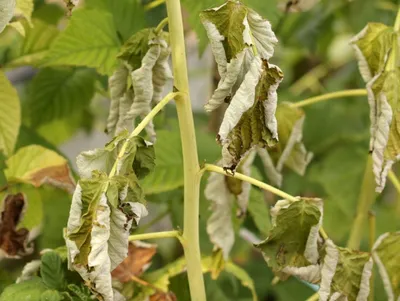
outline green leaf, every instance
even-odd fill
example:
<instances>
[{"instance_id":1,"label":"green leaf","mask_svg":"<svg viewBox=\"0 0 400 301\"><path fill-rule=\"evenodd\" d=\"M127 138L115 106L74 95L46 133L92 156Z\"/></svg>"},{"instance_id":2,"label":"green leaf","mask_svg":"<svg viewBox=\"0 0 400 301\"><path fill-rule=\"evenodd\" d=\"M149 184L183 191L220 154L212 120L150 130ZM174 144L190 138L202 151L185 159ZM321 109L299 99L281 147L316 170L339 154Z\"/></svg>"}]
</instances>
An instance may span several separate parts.
<instances>
[{"instance_id":1,"label":"green leaf","mask_svg":"<svg viewBox=\"0 0 400 301\"><path fill-rule=\"evenodd\" d=\"M400 257L399 259L400 253L399 251L400 247L400 232L395 232L393 233L385 233L379 237L374 245L372 252L374 260L378 267L388 298L388 300L393 301L398 299L400 295L400 277L399 279L400 271Z\"/></svg>"},{"instance_id":2,"label":"green leaf","mask_svg":"<svg viewBox=\"0 0 400 301\"><path fill-rule=\"evenodd\" d=\"M31 231L37 232L39 228L41 230L43 223L43 200L41 195L37 188L33 187L29 185L21 185L20 190L25 194L28 205L24 214L23 218L19 224L19 228L25 228ZM33 236L33 232L31 235Z\"/></svg>"},{"instance_id":3,"label":"green leaf","mask_svg":"<svg viewBox=\"0 0 400 301\"><path fill-rule=\"evenodd\" d=\"M40 125L45 124L55 119L60 119L82 110L89 106L90 102L94 95L96 77L94 72L90 69L64 68L60 68L54 69L50 68L46 68L40 70L31 83L27 105L27 109L31 118L32 125L36 127Z\"/></svg>"},{"instance_id":4,"label":"green leaf","mask_svg":"<svg viewBox=\"0 0 400 301\"><path fill-rule=\"evenodd\" d=\"M54 290L46 290L41 296L40 301L62 301L63 299L63 297L58 291Z\"/></svg>"},{"instance_id":5,"label":"green leaf","mask_svg":"<svg viewBox=\"0 0 400 301\"><path fill-rule=\"evenodd\" d=\"M137 144L137 149L134 161L133 162L133 169L138 178L138 179L142 179L146 177L150 173L154 170L156 165L155 160L155 151L153 145L147 145L145 141L141 139L135 139Z\"/></svg>"},{"instance_id":6,"label":"green leaf","mask_svg":"<svg viewBox=\"0 0 400 301\"><path fill-rule=\"evenodd\" d=\"M81 9L74 12L71 18L68 26L65 31L60 34L54 42L46 58L45 66L65 65L76 66L84 66L96 68L99 73L110 75L114 69L116 62L116 55L120 46L112 16L110 13L100 10Z\"/></svg>"},{"instance_id":7,"label":"green leaf","mask_svg":"<svg viewBox=\"0 0 400 301\"><path fill-rule=\"evenodd\" d=\"M3 292L0 297L0 301L21 300L40 300L42 293L46 291L47 288L39 277L34 277L33 279L16 284L11 285L6 288Z\"/></svg>"},{"instance_id":8,"label":"green leaf","mask_svg":"<svg viewBox=\"0 0 400 301\"><path fill-rule=\"evenodd\" d=\"M16 154L6 161L7 167L5 174L9 182L25 183L30 184L36 187L40 187L43 184L49 184L69 191L73 191L75 187L75 183L70 171L67 160L53 151L50 150L38 145L32 145L19 149Z\"/></svg>"},{"instance_id":9,"label":"green leaf","mask_svg":"<svg viewBox=\"0 0 400 301\"><path fill-rule=\"evenodd\" d=\"M41 258L40 274L43 282L48 288L57 290L62 291L65 287L65 277L63 268L62 264L62 260L56 252L51 251L45 253Z\"/></svg>"},{"instance_id":10,"label":"green leaf","mask_svg":"<svg viewBox=\"0 0 400 301\"><path fill-rule=\"evenodd\" d=\"M181 145L179 133L176 129L172 131L162 130L157 133L158 138L155 147L155 153L156 157L155 164L155 169L141 183L146 194L157 194L163 192L170 191L183 186L184 179L183 174L183 163Z\"/></svg>"},{"instance_id":11,"label":"green leaf","mask_svg":"<svg viewBox=\"0 0 400 301\"><path fill-rule=\"evenodd\" d=\"M149 42L155 35L154 28L146 28L139 31L130 37L123 45L118 55L118 58L129 63L133 70L140 68L143 58L148 51L150 47Z\"/></svg>"},{"instance_id":12,"label":"green leaf","mask_svg":"<svg viewBox=\"0 0 400 301\"><path fill-rule=\"evenodd\" d=\"M248 207L248 211L253 219L256 226L262 235L267 235L271 227L270 214L268 206L265 200L264 193L258 189L252 188L250 193L250 197Z\"/></svg>"},{"instance_id":13,"label":"green leaf","mask_svg":"<svg viewBox=\"0 0 400 301\"><path fill-rule=\"evenodd\" d=\"M241 281L242 285L246 287L251 291L253 299L253 301L257 301L258 299L253 280L250 277L246 271L240 267L231 262L228 262L225 267L225 271L233 275Z\"/></svg>"},{"instance_id":14,"label":"green leaf","mask_svg":"<svg viewBox=\"0 0 400 301\"><path fill-rule=\"evenodd\" d=\"M367 300L370 292L370 285L369 281L371 274L373 264L371 254L366 252L355 251L335 246L331 240L327 240L326 245L324 261L321 271L321 284L319 292L320 298L321 301L336 300L341 298L349 300Z\"/></svg>"},{"instance_id":15,"label":"green leaf","mask_svg":"<svg viewBox=\"0 0 400 301\"><path fill-rule=\"evenodd\" d=\"M279 200L271 211L273 228L271 230L266 240L255 246L262 251L262 252L268 264L274 271L279 272L296 275L310 282L314 282L318 280L315 272L319 270L318 261L319 257L318 250L318 232L322 222L322 200L316 199L298 198L298 201L294 201Z\"/></svg>"},{"instance_id":16,"label":"green leaf","mask_svg":"<svg viewBox=\"0 0 400 301\"><path fill-rule=\"evenodd\" d=\"M25 32L25 38L20 37L19 40L22 40L16 45L18 46L12 48L5 64L8 67L13 68L28 65L38 67L47 54L50 47L59 33L58 29L54 26L37 19L32 19L32 27L25 21L21 22Z\"/></svg>"},{"instance_id":17,"label":"green leaf","mask_svg":"<svg viewBox=\"0 0 400 301\"><path fill-rule=\"evenodd\" d=\"M1 33L12 18L14 14L14 10L16 5L16 1L14 0L1 0L0 3L0 33Z\"/></svg>"},{"instance_id":18,"label":"green leaf","mask_svg":"<svg viewBox=\"0 0 400 301\"><path fill-rule=\"evenodd\" d=\"M32 23L31 18L33 12L34 6L34 1L32 0L16 0L16 8L15 13L18 15L22 15L28 22L32 27Z\"/></svg>"},{"instance_id":19,"label":"green leaf","mask_svg":"<svg viewBox=\"0 0 400 301\"><path fill-rule=\"evenodd\" d=\"M145 14L144 9L139 0L122 0L118 1L108 0L89 0L85 2L87 8L95 8L104 10L112 13L114 21L115 27L119 35L124 42L136 32L144 27L145 27Z\"/></svg>"},{"instance_id":20,"label":"green leaf","mask_svg":"<svg viewBox=\"0 0 400 301\"><path fill-rule=\"evenodd\" d=\"M8 80L4 73L0 69L0 91L2 91L0 95L0 151L4 153L6 156L10 156L13 153L18 134L21 121L20 110L20 103L18 95L15 89Z\"/></svg>"}]
</instances>

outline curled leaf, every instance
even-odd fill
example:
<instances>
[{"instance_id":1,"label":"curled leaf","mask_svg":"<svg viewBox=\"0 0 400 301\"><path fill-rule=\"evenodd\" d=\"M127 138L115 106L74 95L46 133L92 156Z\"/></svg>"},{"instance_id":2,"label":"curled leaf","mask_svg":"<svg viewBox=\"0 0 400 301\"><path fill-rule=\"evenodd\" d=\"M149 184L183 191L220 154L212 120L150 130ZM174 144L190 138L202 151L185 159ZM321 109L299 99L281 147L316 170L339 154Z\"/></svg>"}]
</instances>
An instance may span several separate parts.
<instances>
[{"instance_id":1,"label":"curled leaf","mask_svg":"<svg viewBox=\"0 0 400 301\"><path fill-rule=\"evenodd\" d=\"M303 126L305 118L304 112L300 109L291 107L290 104L282 103L277 106L276 116L278 124L278 130L279 142L273 147L269 149L256 149L263 162L268 177L274 185L281 186L282 182L282 170L285 165L300 175L304 175L307 166L311 160L313 155L307 151L302 141L303 133Z\"/></svg>"},{"instance_id":2,"label":"curled leaf","mask_svg":"<svg viewBox=\"0 0 400 301\"><path fill-rule=\"evenodd\" d=\"M21 193L13 195L7 195L3 201L2 206L0 224L0 257L13 258L19 258L31 254L33 251L33 247L29 242L34 238L30 236L29 230L25 228L17 228L22 219L27 205L26 197Z\"/></svg>"},{"instance_id":3,"label":"curled leaf","mask_svg":"<svg viewBox=\"0 0 400 301\"><path fill-rule=\"evenodd\" d=\"M400 232L395 232L393 233L386 233L380 236L375 243L373 247L372 254L375 262L378 266L379 272L383 281L386 293L389 301L399 300L400 296L400 277L399 279L400 271L400 251L399 253L400 245Z\"/></svg>"}]
</instances>

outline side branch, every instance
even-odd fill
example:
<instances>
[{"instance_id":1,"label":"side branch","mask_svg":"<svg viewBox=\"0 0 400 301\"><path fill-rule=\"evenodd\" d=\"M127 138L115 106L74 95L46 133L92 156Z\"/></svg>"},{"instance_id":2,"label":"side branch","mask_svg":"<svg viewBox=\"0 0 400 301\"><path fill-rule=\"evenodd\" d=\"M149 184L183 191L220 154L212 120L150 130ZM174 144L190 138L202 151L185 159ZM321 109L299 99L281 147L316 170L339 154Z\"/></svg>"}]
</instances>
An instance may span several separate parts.
<instances>
[{"instance_id":1,"label":"side branch","mask_svg":"<svg viewBox=\"0 0 400 301\"><path fill-rule=\"evenodd\" d=\"M353 90L347 90L330 93L325 94L318 96L310 98L294 103L291 104L291 107L297 108L307 106L313 104L331 99L347 97L354 96L366 96L367 94L367 90L365 89L355 89Z\"/></svg>"},{"instance_id":2,"label":"side branch","mask_svg":"<svg viewBox=\"0 0 400 301\"><path fill-rule=\"evenodd\" d=\"M176 238L180 240L181 240L181 236L179 232L180 231L165 231L163 232L158 232L141 234L133 235L129 236L129 241L144 240L154 239L165 238Z\"/></svg>"}]
</instances>

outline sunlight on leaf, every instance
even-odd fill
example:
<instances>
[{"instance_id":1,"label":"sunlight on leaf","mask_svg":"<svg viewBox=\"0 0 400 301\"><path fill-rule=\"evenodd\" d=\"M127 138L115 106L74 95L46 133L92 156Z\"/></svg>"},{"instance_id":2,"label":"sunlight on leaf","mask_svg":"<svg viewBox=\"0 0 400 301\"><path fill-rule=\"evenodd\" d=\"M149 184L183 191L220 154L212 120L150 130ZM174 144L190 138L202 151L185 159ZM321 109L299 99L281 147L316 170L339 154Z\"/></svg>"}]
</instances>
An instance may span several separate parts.
<instances>
[{"instance_id":1,"label":"sunlight on leaf","mask_svg":"<svg viewBox=\"0 0 400 301\"><path fill-rule=\"evenodd\" d=\"M16 1L14 0L0 0L0 33L1 33L12 18L14 14L14 10L16 5Z\"/></svg>"}]
</instances>

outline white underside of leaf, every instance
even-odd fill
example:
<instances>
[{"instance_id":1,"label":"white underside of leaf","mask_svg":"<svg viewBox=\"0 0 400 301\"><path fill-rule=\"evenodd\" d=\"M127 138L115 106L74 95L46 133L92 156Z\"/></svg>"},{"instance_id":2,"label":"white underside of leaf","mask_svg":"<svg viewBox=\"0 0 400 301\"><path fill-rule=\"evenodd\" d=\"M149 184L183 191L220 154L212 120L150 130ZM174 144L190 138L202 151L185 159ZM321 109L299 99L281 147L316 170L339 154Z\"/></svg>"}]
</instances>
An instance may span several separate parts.
<instances>
[{"instance_id":1,"label":"white underside of leaf","mask_svg":"<svg viewBox=\"0 0 400 301\"><path fill-rule=\"evenodd\" d=\"M133 124L131 119L127 118L127 114L129 111L133 103L134 95L133 89L128 89L124 95L120 100L119 107L119 119L117 123L116 130L115 134L119 134L121 132L125 130L131 130Z\"/></svg>"},{"instance_id":2,"label":"white underside of leaf","mask_svg":"<svg viewBox=\"0 0 400 301\"><path fill-rule=\"evenodd\" d=\"M257 49L258 53L263 59L268 60L273 56L274 52L274 47L278 42L277 38L272 30L271 25L268 21L263 19L260 15L253 10L249 8L247 16L249 26L253 37L253 41Z\"/></svg>"},{"instance_id":3,"label":"white underside of leaf","mask_svg":"<svg viewBox=\"0 0 400 301\"><path fill-rule=\"evenodd\" d=\"M153 105L154 105L160 102L162 98L162 94L165 85L168 79L172 79L173 77L171 69L168 61L171 53L171 49L165 41L160 41L161 49L159 57L154 66L153 71L153 96L152 101Z\"/></svg>"},{"instance_id":4,"label":"white underside of leaf","mask_svg":"<svg viewBox=\"0 0 400 301\"><path fill-rule=\"evenodd\" d=\"M41 260L33 260L25 265L21 273L20 277L17 278L16 283L18 283L29 280L30 279L39 271L41 263Z\"/></svg>"},{"instance_id":5,"label":"white underside of leaf","mask_svg":"<svg viewBox=\"0 0 400 301\"><path fill-rule=\"evenodd\" d=\"M352 38L350 42L352 46L355 51L356 57L358 61L359 70L362 77L365 82L369 82L372 78L373 76L370 69L367 61L364 55L361 50L356 43L359 40L363 38L366 34L368 29L368 25L364 27L362 31Z\"/></svg>"},{"instance_id":6,"label":"white underside of leaf","mask_svg":"<svg viewBox=\"0 0 400 301\"><path fill-rule=\"evenodd\" d=\"M311 266L301 267L300 268L296 267L288 266L282 269L282 272L291 275L298 277L303 280L312 283L317 283L319 282L321 278L321 274L320 267L319 265L309 265Z\"/></svg>"},{"instance_id":7,"label":"white underside of leaf","mask_svg":"<svg viewBox=\"0 0 400 301\"><path fill-rule=\"evenodd\" d=\"M236 58L232 58L230 62L227 65L226 73L223 78L222 76L217 88L211 98L205 106L205 111L210 112L214 110L224 103L225 99L230 96L234 93L233 88L238 79L239 73L241 72L245 54L245 51L240 52Z\"/></svg>"},{"instance_id":8,"label":"white underside of leaf","mask_svg":"<svg viewBox=\"0 0 400 301\"><path fill-rule=\"evenodd\" d=\"M323 203L321 199L315 199L313 202L320 212L320 216L319 223L311 228L310 231L307 241L306 246L304 253L304 257L311 263L313 264L317 264L319 257L318 247L319 231L322 225L323 219Z\"/></svg>"},{"instance_id":9,"label":"white underside of leaf","mask_svg":"<svg viewBox=\"0 0 400 301\"><path fill-rule=\"evenodd\" d=\"M257 152L261 159L263 163L264 168L266 172L266 174L271 183L276 186L281 187L282 183L282 175L276 168L267 150L263 148L259 148L258 147Z\"/></svg>"},{"instance_id":10,"label":"white underside of leaf","mask_svg":"<svg viewBox=\"0 0 400 301\"><path fill-rule=\"evenodd\" d=\"M225 78L227 70L227 60L224 48L222 42L225 38L219 32L215 25L211 22L206 20L202 20L202 22L206 30L208 38L209 38L212 52L213 52L217 65L218 71L221 77L221 79Z\"/></svg>"},{"instance_id":11,"label":"white underside of leaf","mask_svg":"<svg viewBox=\"0 0 400 301\"><path fill-rule=\"evenodd\" d=\"M326 253L323 264L321 272L321 281L319 293L320 298L319 301L328 301L331 293L331 284L336 271L336 267L338 263L339 257L339 252L337 248L331 240L326 240Z\"/></svg>"},{"instance_id":12,"label":"white underside of leaf","mask_svg":"<svg viewBox=\"0 0 400 301\"><path fill-rule=\"evenodd\" d=\"M372 250L372 254L374 261L378 267L381 278L384 285L385 291L387 295L388 299L388 301L393 301L395 300L394 291L387 271L385 266L382 262L376 250L383 241L385 239L389 236L390 233L385 233L378 238L375 243Z\"/></svg>"},{"instance_id":13,"label":"white underside of leaf","mask_svg":"<svg viewBox=\"0 0 400 301\"><path fill-rule=\"evenodd\" d=\"M79 174L81 178L92 178L92 171L95 170L107 172L111 169L113 164L115 160L115 156L116 156L115 152L110 152L104 149L93 149L95 150L84 151L78 155L76 161L78 169Z\"/></svg>"},{"instance_id":14,"label":"white underside of leaf","mask_svg":"<svg viewBox=\"0 0 400 301\"><path fill-rule=\"evenodd\" d=\"M370 278L372 273L373 263L372 258L369 259L369 260L364 266L362 274L360 286L356 301L363 301L367 300L370 292Z\"/></svg>"},{"instance_id":15,"label":"white underside of leaf","mask_svg":"<svg viewBox=\"0 0 400 301\"><path fill-rule=\"evenodd\" d=\"M241 215L246 213L248 205L250 195L251 185L250 183L243 181L242 182L242 193L237 196L237 202L241 212L239 213L240 217ZM248 154L245 158L241 163L239 167L239 171L243 174L247 176L251 176L251 167L255 158L256 152L253 150L248 153Z\"/></svg>"},{"instance_id":16,"label":"white underside of leaf","mask_svg":"<svg viewBox=\"0 0 400 301\"><path fill-rule=\"evenodd\" d=\"M12 18L14 14L14 12L16 5L16 1L14 0L0 0L0 33L1 33Z\"/></svg>"},{"instance_id":17,"label":"white underside of leaf","mask_svg":"<svg viewBox=\"0 0 400 301\"><path fill-rule=\"evenodd\" d=\"M212 202L211 208L212 213L207 222L207 231L213 244L222 250L225 259L227 259L234 243L234 233L232 221L232 213L233 197L228 188L225 181L225 176L217 173L212 173L208 179L205 191L205 197Z\"/></svg>"},{"instance_id":18,"label":"white underside of leaf","mask_svg":"<svg viewBox=\"0 0 400 301\"><path fill-rule=\"evenodd\" d=\"M226 111L219 131L219 135L221 143L224 144L227 142L227 138L229 134L239 121L242 115L253 106L255 99L256 87L258 84L262 71L262 62L260 58L256 57L253 62L249 71L246 75L244 80L239 89L236 93Z\"/></svg>"}]
</instances>

